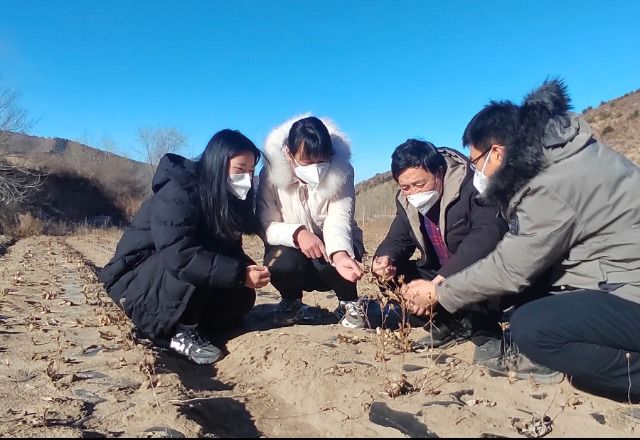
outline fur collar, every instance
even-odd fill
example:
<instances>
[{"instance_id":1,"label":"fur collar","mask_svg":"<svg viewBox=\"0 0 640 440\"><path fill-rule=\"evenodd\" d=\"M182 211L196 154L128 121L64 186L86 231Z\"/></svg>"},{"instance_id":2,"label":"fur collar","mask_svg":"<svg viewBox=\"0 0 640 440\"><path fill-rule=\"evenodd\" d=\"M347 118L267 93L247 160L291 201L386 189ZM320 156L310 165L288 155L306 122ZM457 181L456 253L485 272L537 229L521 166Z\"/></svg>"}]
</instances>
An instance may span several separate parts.
<instances>
[{"instance_id":1,"label":"fur collar","mask_svg":"<svg viewBox=\"0 0 640 440\"><path fill-rule=\"evenodd\" d=\"M303 114L288 120L273 130L266 139L264 149L268 171L267 178L270 183L278 188L285 190L296 190L301 183L293 172L285 151L285 142L291 127L297 120L311 116L311 114ZM353 175L353 169L350 163L351 151L348 139L330 119L320 118L327 128L331 137L334 152L329 169L316 191L322 198L331 199L338 193Z\"/></svg>"},{"instance_id":2,"label":"fur collar","mask_svg":"<svg viewBox=\"0 0 640 440\"><path fill-rule=\"evenodd\" d=\"M562 125L568 117L567 113L570 108L570 99L566 91L566 87L561 80L554 79L545 81L541 86L527 95L519 109L519 129L518 139L514 145L506 146L503 164L490 179L489 186L481 199L485 205L496 206L506 212L510 200L533 178L542 172L549 164L545 154L545 148L555 148L563 145L557 142L553 145L547 145L549 136L547 132L550 126Z\"/></svg>"}]
</instances>

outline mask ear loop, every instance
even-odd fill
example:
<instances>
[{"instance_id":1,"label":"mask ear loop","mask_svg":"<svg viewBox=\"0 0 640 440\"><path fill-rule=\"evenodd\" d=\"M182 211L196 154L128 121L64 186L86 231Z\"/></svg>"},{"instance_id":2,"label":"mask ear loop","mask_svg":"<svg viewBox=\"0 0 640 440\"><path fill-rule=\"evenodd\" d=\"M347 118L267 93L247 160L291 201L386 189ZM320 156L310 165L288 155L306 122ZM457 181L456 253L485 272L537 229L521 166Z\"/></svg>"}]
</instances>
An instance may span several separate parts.
<instances>
[{"instance_id":1,"label":"mask ear loop","mask_svg":"<svg viewBox=\"0 0 640 440\"><path fill-rule=\"evenodd\" d=\"M493 150L490 150L488 155L483 165L483 167L480 171L480 173L484 175L484 170L487 164L490 159L492 151Z\"/></svg>"}]
</instances>

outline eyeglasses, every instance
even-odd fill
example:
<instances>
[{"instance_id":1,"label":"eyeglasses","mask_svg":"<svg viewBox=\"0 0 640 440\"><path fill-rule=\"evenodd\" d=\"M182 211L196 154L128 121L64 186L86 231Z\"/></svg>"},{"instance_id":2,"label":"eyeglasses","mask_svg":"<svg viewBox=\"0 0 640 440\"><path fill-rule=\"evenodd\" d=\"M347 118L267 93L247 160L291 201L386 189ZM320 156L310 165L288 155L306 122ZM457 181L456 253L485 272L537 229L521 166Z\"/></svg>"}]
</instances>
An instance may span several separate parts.
<instances>
[{"instance_id":1,"label":"eyeglasses","mask_svg":"<svg viewBox=\"0 0 640 440\"><path fill-rule=\"evenodd\" d=\"M492 150L491 149L490 147L489 149L485 151L477 157L474 159L470 161L470 166L471 170L475 172L477 169L477 165L478 161L488 153Z\"/></svg>"}]
</instances>

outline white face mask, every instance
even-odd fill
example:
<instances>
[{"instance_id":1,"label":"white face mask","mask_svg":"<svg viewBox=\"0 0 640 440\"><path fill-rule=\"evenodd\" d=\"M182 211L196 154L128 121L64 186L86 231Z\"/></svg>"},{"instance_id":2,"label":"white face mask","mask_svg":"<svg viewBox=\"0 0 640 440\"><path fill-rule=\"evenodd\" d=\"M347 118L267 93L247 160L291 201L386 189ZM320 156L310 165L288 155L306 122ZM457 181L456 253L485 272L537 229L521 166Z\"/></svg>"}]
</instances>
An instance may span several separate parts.
<instances>
[{"instance_id":1,"label":"white face mask","mask_svg":"<svg viewBox=\"0 0 640 440\"><path fill-rule=\"evenodd\" d=\"M425 192L409 195L407 197L408 202L416 208L422 215L426 215L429 210L435 205L440 198L440 192L433 190Z\"/></svg>"},{"instance_id":2,"label":"white face mask","mask_svg":"<svg viewBox=\"0 0 640 440\"><path fill-rule=\"evenodd\" d=\"M310 188L315 189L317 188L325 176L330 166L330 162L315 164L305 165L301 165L294 159L295 165L294 171L297 177L308 185Z\"/></svg>"},{"instance_id":3,"label":"white face mask","mask_svg":"<svg viewBox=\"0 0 640 440\"><path fill-rule=\"evenodd\" d=\"M480 195L484 194L489 184L489 177L484 174L484 170L490 158L492 150L490 151L485 161L481 170L475 170L474 173L473 183L475 187L478 191Z\"/></svg>"},{"instance_id":4,"label":"white face mask","mask_svg":"<svg viewBox=\"0 0 640 440\"><path fill-rule=\"evenodd\" d=\"M243 173L241 174L230 174L227 180L229 191L236 197L241 200L245 200L249 191L252 187L252 179L250 173Z\"/></svg>"}]
</instances>

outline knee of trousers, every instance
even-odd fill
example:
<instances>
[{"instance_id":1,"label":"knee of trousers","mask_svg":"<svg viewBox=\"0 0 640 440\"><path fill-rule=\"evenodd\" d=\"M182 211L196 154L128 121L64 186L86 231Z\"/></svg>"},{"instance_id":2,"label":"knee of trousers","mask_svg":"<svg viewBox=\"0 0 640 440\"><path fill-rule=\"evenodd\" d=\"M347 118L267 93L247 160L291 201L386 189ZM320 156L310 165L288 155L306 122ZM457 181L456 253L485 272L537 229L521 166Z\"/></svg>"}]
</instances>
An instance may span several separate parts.
<instances>
[{"instance_id":1,"label":"knee of trousers","mask_svg":"<svg viewBox=\"0 0 640 440\"><path fill-rule=\"evenodd\" d=\"M512 316L509 325L509 329L513 340L521 351L526 353L539 350L539 342L541 339L541 322L537 313L535 304L531 303L523 306L517 309Z\"/></svg>"},{"instance_id":2,"label":"knee of trousers","mask_svg":"<svg viewBox=\"0 0 640 440\"><path fill-rule=\"evenodd\" d=\"M291 251L284 250L281 255L273 261L273 255L270 256L271 252L266 255L265 260L271 273L272 279L284 278L288 279L291 277L303 277L304 267L307 260L304 254L292 248Z\"/></svg>"}]
</instances>

